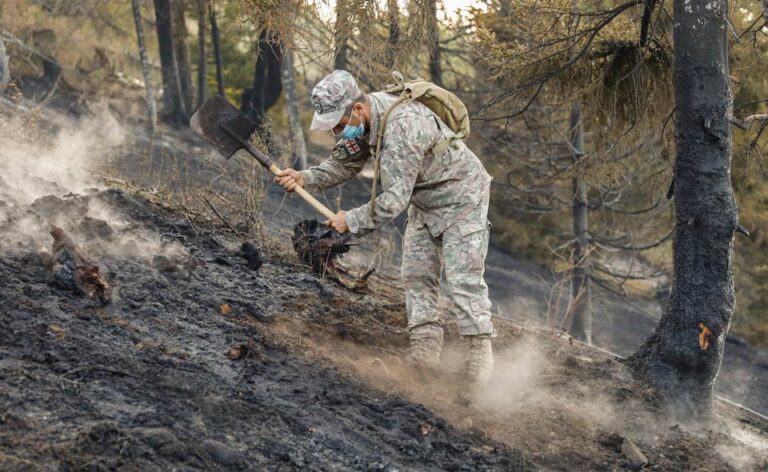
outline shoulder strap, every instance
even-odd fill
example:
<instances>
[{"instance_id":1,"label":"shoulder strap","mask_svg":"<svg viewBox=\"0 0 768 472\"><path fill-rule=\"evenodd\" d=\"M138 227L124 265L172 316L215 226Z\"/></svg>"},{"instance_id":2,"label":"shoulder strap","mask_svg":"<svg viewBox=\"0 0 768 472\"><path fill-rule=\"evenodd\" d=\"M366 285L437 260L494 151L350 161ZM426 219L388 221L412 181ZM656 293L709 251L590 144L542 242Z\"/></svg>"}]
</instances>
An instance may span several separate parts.
<instances>
[{"instance_id":1,"label":"shoulder strap","mask_svg":"<svg viewBox=\"0 0 768 472\"><path fill-rule=\"evenodd\" d=\"M376 198L377 186L380 170L380 158L381 146L388 118L392 110L399 105L409 100L410 100L410 94L405 90L386 110L383 115L379 124L374 152L374 173L371 191L371 207L370 211L371 219L375 219Z\"/></svg>"},{"instance_id":2,"label":"shoulder strap","mask_svg":"<svg viewBox=\"0 0 768 472\"><path fill-rule=\"evenodd\" d=\"M465 138L467 133L463 129L453 136L445 139L435 145L432 149L433 155L437 155L448 149L450 147L456 142L461 140Z\"/></svg>"}]
</instances>

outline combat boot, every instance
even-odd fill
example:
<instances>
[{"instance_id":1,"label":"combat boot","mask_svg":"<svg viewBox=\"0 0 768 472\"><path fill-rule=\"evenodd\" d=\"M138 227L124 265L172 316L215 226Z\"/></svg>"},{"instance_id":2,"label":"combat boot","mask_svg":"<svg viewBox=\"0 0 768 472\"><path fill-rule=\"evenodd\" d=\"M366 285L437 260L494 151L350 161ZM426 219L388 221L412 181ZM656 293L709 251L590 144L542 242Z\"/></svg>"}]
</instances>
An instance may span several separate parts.
<instances>
[{"instance_id":1,"label":"combat boot","mask_svg":"<svg viewBox=\"0 0 768 472\"><path fill-rule=\"evenodd\" d=\"M434 369L438 369L440 364L440 357L443 341L443 330L439 325L433 324L427 324L412 328L410 331L410 342L406 357L406 361L411 365L421 368Z\"/></svg>"},{"instance_id":2,"label":"combat boot","mask_svg":"<svg viewBox=\"0 0 768 472\"><path fill-rule=\"evenodd\" d=\"M472 336L464 336L467 347L466 370L468 380L474 388L483 388L490 379L494 366L494 362L491 339L490 335L474 335Z\"/></svg>"}]
</instances>

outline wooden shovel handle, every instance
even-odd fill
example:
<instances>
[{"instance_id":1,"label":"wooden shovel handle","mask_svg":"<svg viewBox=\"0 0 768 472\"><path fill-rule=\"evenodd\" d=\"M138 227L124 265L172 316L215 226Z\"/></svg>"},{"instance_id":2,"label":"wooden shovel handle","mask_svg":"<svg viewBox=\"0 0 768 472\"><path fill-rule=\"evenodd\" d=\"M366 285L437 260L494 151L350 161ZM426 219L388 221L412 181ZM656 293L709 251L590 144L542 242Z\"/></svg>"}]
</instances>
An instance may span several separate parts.
<instances>
[{"instance_id":1,"label":"wooden shovel handle","mask_svg":"<svg viewBox=\"0 0 768 472\"><path fill-rule=\"evenodd\" d=\"M248 153L258 160L260 163L274 174L276 174L282 170L272 162L270 158L257 149L249 142L243 140L226 128L222 128L241 143ZM324 216L330 219L336 214L302 188L297 186L295 192L303 199Z\"/></svg>"},{"instance_id":2,"label":"wooden shovel handle","mask_svg":"<svg viewBox=\"0 0 768 472\"><path fill-rule=\"evenodd\" d=\"M319 201L300 186L297 186L294 191L315 209L327 218L332 218L336 214L328 208ZM282 170L273 163L269 166L269 170L274 174L276 174Z\"/></svg>"}]
</instances>

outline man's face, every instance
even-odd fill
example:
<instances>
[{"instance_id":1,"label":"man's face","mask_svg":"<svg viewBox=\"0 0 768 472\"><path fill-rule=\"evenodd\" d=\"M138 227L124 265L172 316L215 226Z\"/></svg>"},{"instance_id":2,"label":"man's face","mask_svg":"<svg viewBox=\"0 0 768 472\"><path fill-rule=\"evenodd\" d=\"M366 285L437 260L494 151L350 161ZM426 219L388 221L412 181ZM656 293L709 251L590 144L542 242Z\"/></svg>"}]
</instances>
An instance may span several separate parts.
<instances>
[{"instance_id":1,"label":"man's face","mask_svg":"<svg viewBox=\"0 0 768 472\"><path fill-rule=\"evenodd\" d=\"M337 125L332 129L332 133L336 136L340 135L344 128L349 124L353 126L358 126L362 122L363 118L364 105L361 103L356 103L350 112L345 114L341 119Z\"/></svg>"}]
</instances>

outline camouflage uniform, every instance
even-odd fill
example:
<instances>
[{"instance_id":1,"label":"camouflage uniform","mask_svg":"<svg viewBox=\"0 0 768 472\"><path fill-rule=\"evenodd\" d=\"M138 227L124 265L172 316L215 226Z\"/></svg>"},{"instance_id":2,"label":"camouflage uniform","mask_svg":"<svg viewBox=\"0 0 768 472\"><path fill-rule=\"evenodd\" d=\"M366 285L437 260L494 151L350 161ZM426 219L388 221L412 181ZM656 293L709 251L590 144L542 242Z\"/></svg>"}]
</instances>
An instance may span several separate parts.
<instances>
[{"instance_id":1,"label":"camouflage uniform","mask_svg":"<svg viewBox=\"0 0 768 472\"><path fill-rule=\"evenodd\" d=\"M409 332L413 335L433 339L438 353L442 342L442 330L439 325L438 300L441 270L445 269L447 302L440 305L456 317L461 335L492 335L491 304L483 275L489 232L487 217L491 178L473 152L461 140L438 155L433 155L431 148L455 134L425 105L415 101L397 106L388 116L380 157L381 192L377 197L374 218L370 213L370 203L346 212L346 221L351 233L361 236L380 228L408 207L408 221L403 243L402 276L405 288ZM375 131L364 138L339 141L330 158L323 163L302 173L307 191L318 191L348 180L359 172L375 145ZM385 111L398 97L387 93L379 92L368 94L371 109L369 130L377 130Z\"/></svg>"},{"instance_id":2,"label":"camouflage uniform","mask_svg":"<svg viewBox=\"0 0 768 472\"><path fill-rule=\"evenodd\" d=\"M493 367L490 337L494 335L487 286L483 277L489 237L488 204L491 178L476 155L461 140L435 156L432 151L434 146L455 135L431 109L415 101L398 105L388 116L380 156L381 193L377 196L375 214L371 217L371 202L346 212L346 221L351 233L360 236L380 228L408 208L408 222L403 240L402 278L406 293L406 304L411 345L410 358L418 365L437 367L444 338L437 307L444 309L455 317L468 345L467 372L480 385L487 379ZM347 181L361 171L376 144L376 133L369 131L364 137L339 141L327 161L302 172L305 188L312 193ZM345 111L360 94L351 75L344 71L334 71L316 86L312 98L316 113L312 125L313 129L330 130L340 121ZM377 130L385 112L398 97L382 92L368 94L370 106L370 130ZM442 269L446 278L445 303L438 304Z\"/></svg>"}]
</instances>

